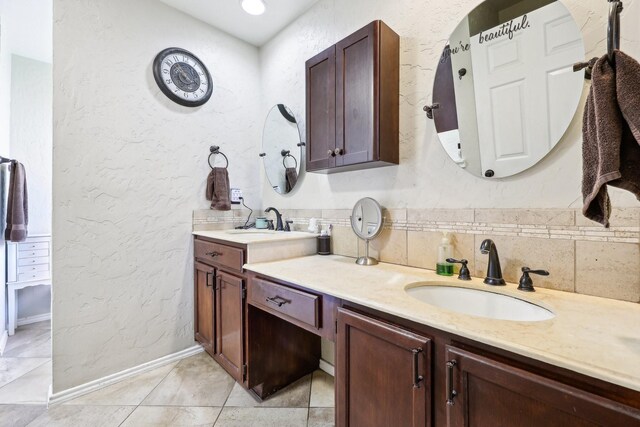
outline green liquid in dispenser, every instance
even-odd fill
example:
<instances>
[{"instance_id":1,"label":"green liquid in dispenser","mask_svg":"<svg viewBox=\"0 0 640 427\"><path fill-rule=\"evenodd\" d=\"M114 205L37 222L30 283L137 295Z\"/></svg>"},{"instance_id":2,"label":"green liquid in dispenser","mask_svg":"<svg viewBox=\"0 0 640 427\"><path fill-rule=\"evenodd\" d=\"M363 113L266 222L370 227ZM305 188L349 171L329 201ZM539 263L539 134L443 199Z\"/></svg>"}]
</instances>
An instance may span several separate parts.
<instances>
[{"instance_id":1,"label":"green liquid in dispenser","mask_svg":"<svg viewBox=\"0 0 640 427\"><path fill-rule=\"evenodd\" d=\"M454 265L450 263L437 263L436 266L436 273L439 275L448 276L452 276L454 273Z\"/></svg>"}]
</instances>

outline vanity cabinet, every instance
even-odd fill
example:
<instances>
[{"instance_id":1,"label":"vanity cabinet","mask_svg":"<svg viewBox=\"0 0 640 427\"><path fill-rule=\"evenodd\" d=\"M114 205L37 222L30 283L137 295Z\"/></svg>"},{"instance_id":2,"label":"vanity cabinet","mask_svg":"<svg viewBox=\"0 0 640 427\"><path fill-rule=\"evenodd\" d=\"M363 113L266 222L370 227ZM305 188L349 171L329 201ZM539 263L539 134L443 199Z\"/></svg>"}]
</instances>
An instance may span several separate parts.
<instances>
[{"instance_id":1,"label":"vanity cabinet","mask_svg":"<svg viewBox=\"0 0 640 427\"><path fill-rule=\"evenodd\" d=\"M373 22L308 60L306 66L307 171L329 173L399 164L399 36L382 21L378 20Z\"/></svg>"},{"instance_id":2,"label":"vanity cabinet","mask_svg":"<svg viewBox=\"0 0 640 427\"><path fill-rule=\"evenodd\" d=\"M213 356L215 353L215 336L214 307L214 280L215 268L211 266L195 261L194 280L194 320L195 340L201 344L207 353Z\"/></svg>"},{"instance_id":3,"label":"vanity cabinet","mask_svg":"<svg viewBox=\"0 0 640 427\"><path fill-rule=\"evenodd\" d=\"M452 346L446 346L446 361L447 427L512 425L521 427L554 426L560 427L571 426L640 426L637 412L633 415L630 410L610 400L589 392L538 374L533 370L524 369L470 351L466 351Z\"/></svg>"},{"instance_id":4,"label":"vanity cabinet","mask_svg":"<svg viewBox=\"0 0 640 427\"><path fill-rule=\"evenodd\" d=\"M216 333L216 348L215 357L222 366L235 378L240 382L244 381L244 327L245 280L219 270L216 279L216 298L215 311Z\"/></svg>"},{"instance_id":5,"label":"vanity cabinet","mask_svg":"<svg viewBox=\"0 0 640 427\"><path fill-rule=\"evenodd\" d=\"M393 425L412 427L421 427L430 426L431 414L430 408L432 384L431 365L431 339L394 325L345 309L338 309L337 319L336 400L337 411L336 416L338 426L353 426L384 427Z\"/></svg>"},{"instance_id":6,"label":"vanity cabinet","mask_svg":"<svg viewBox=\"0 0 640 427\"><path fill-rule=\"evenodd\" d=\"M195 321L194 325L196 341L202 344L205 350L231 375L240 383L244 384L246 380L245 349L244 343L245 335L245 324L246 278L242 268L245 257L245 248L210 240L197 236L194 241L195 265L195 292L194 301Z\"/></svg>"},{"instance_id":7,"label":"vanity cabinet","mask_svg":"<svg viewBox=\"0 0 640 427\"><path fill-rule=\"evenodd\" d=\"M442 331L346 302L337 314L338 330L336 337L336 426L441 426L454 427L477 426L516 426L520 427L557 426L640 426L640 401L636 392L495 348Z\"/></svg>"}]
</instances>

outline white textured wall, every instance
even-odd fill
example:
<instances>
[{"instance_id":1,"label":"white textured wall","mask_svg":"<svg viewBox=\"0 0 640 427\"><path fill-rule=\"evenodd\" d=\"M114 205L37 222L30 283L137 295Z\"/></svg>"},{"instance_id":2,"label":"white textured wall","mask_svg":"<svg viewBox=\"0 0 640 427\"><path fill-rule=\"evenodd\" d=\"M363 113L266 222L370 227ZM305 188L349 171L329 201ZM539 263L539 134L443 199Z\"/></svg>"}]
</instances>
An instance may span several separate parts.
<instances>
[{"instance_id":1,"label":"white textured wall","mask_svg":"<svg viewBox=\"0 0 640 427\"><path fill-rule=\"evenodd\" d=\"M11 100L11 139L10 148L11 156L24 164L26 170L29 201L29 222L28 231L30 236L41 234L51 235L52 194L51 181L52 173L52 64L19 56L13 54L12 61ZM41 286L26 288L18 291L18 319L25 318L50 312L50 287Z\"/></svg>"},{"instance_id":2,"label":"white textured wall","mask_svg":"<svg viewBox=\"0 0 640 427\"><path fill-rule=\"evenodd\" d=\"M329 175L307 174L300 189L285 197L276 194L265 184L263 190L265 205L290 208L350 208L361 196L372 196L387 207L437 208L530 207L581 207L581 135L582 109L577 113L566 135L549 156L527 171L516 176L496 181L477 178L461 169L450 160L438 141L433 122L427 119L421 107L430 102L437 62L447 38L462 18L478 4L481 0L461 0L445 2L440 0L322 0L263 47L260 52L263 95L260 114L264 117L272 105L279 102L287 104L297 115L304 114L305 86L304 62L317 53L375 19L382 19L401 36L400 76L400 166ZM602 0L565 0L565 4L573 14L583 32L588 58L606 53L606 27L608 3ZM626 0L622 17L622 49L640 59L640 36L637 24L640 20L640 0ZM619 206L636 206L637 202L631 194L612 189L614 205Z\"/></svg>"},{"instance_id":3,"label":"white textured wall","mask_svg":"<svg viewBox=\"0 0 640 427\"><path fill-rule=\"evenodd\" d=\"M250 206L260 206L259 175L257 149L262 121L257 121L259 92L258 50L154 0L54 0L54 124L53 229L54 249L53 330L53 389L55 393L183 349L193 345L193 265L191 249L192 211L209 207L204 197L209 144L219 144L229 158L231 185L242 188ZM151 67L154 56L162 49L177 45L193 52L209 67L215 85L211 101L194 110L174 104L162 94L153 79Z\"/></svg>"}]
</instances>

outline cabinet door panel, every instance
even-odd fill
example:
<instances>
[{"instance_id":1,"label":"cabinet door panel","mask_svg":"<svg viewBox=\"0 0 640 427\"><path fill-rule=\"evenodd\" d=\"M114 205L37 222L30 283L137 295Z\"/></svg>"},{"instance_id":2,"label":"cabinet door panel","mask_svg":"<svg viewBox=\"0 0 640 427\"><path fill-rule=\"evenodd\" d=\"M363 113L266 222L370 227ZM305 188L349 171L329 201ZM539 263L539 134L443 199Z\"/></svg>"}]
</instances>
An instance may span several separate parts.
<instances>
[{"instance_id":1,"label":"cabinet door panel","mask_svg":"<svg viewBox=\"0 0 640 427\"><path fill-rule=\"evenodd\" d=\"M378 60L379 53L376 41L377 37L378 26L374 23L356 32L338 43L336 49L336 147L343 150L341 154L336 156L336 166L348 165L370 161L377 157L378 127L374 120L378 117L379 99L379 90L377 85L376 64Z\"/></svg>"},{"instance_id":2,"label":"cabinet door panel","mask_svg":"<svg viewBox=\"0 0 640 427\"><path fill-rule=\"evenodd\" d=\"M338 309L337 358L336 374L337 388L337 425L341 427L351 426L356 427L362 426L375 427L391 426L424 427L430 425L431 375L431 340L403 329L345 309ZM423 378L417 381L417 374Z\"/></svg>"},{"instance_id":3,"label":"cabinet door panel","mask_svg":"<svg viewBox=\"0 0 640 427\"><path fill-rule=\"evenodd\" d=\"M241 279L218 270L216 296L216 313L217 335L216 358L226 370L240 382L244 381L242 370L244 359L243 343L244 317L243 297L244 281Z\"/></svg>"},{"instance_id":4,"label":"cabinet door panel","mask_svg":"<svg viewBox=\"0 0 640 427\"><path fill-rule=\"evenodd\" d=\"M335 109L336 105L335 92L335 45L306 61L306 116L307 142L306 146L307 164L307 171L330 168L335 166L335 159L332 155L328 154L329 150L333 151L335 147Z\"/></svg>"},{"instance_id":5,"label":"cabinet door panel","mask_svg":"<svg viewBox=\"0 0 640 427\"><path fill-rule=\"evenodd\" d=\"M194 320L195 340L201 343L206 351L213 356L215 352L214 303L214 282L215 268L195 261L195 271L194 277L195 285L194 294L195 298L194 303Z\"/></svg>"},{"instance_id":6,"label":"cabinet door panel","mask_svg":"<svg viewBox=\"0 0 640 427\"><path fill-rule=\"evenodd\" d=\"M448 426L517 426L521 427L614 426L640 426L640 414L631 409L601 397L519 368L482 356L450 346L446 346L446 361L454 363L448 376L455 394L447 408ZM441 402L445 402L450 396L443 396Z\"/></svg>"}]
</instances>

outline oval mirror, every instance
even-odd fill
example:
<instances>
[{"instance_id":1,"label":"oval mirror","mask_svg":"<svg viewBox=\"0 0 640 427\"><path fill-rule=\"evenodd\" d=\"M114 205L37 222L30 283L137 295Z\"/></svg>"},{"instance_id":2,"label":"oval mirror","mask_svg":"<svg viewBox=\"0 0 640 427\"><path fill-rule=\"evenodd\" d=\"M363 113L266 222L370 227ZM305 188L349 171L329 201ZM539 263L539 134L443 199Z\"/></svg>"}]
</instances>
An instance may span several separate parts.
<instances>
[{"instance_id":1,"label":"oval mirror","mask_svg":"<svg viewBox=\"0 0 640 427\"><path fill-rule=\"evenodd\" d=\"M443 51L437 69L433 93L433 103L438 107L432 111L437 132L442 145L452 160L472 174L489 178L499 178L514 175L533 166L550 152L562 137L572 120L579 104L584 83L584 73L574 73L571 66L576 62L584 61L585 53L581 32L568 10L560 1L546 0L525 0L517 2L505 0L486 0L464 18L451 35Z\"/></svg>"},{"instance_id":2,"label":"oval mirror","mask_svg":"<svg viewBox=\"0 0 640 427\"><path fill-rule=\"evenodd\" d=\"M264 127L262 141L262 151L259 155L262 157L266 175L272 187L277 193L286 194L293 190L296 186L302 162L302 145L297 121L290 109L283 104L276 104L270 111L267 116Z\"/></svg>"},{"instance_id":3,"label":"oval mirror","mask_svg":"<svg viewBox=\"0 0 640 427\"><path fill-rule=\"evenodd\" d=\"M373 258L369 257L369 241L379 235L382 229L383 222L382 209L378 202L371 198L363 198L356 203L353 209L351 219L351 225L353 230L358 237L365 240L365 256L358 258L356 262L361 265L373 265L377 264L377 260Z\"/></svg>"}]
</instances>

